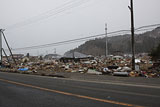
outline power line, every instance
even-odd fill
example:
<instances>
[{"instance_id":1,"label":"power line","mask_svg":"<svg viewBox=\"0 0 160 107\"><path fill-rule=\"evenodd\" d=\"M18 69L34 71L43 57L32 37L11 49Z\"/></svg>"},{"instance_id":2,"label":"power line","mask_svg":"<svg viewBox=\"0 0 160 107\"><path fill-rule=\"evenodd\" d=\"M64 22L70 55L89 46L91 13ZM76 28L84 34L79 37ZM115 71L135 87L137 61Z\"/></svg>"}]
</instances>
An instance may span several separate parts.
<instances>
[{"instance_id":1,"label":"power line","mask_svg":"<svg viewBox=\"0 0 160 107\"><path fill-rule=\"evenodd\" d=\"M105 35L106 34L98 34L100 35L95 35L81 38L75 39L64 41L58 42L47 44L34 46L19 48L11 49L14 51L18 50L22 50L35 49L48 47L62 45L68 43L66 44L70 43L82 41L85 41L92 38L101 37ZM117 36L120 35L121 32L121 34L124 33L131 31L129 30L118 30L120 31L116 31L107 33L109 37L113 36Z\"/></svg>"},{"instance_id":2,"label":"power line","mask_svg":"<svg viewBox=\"0 0 160 107\"><path fill-rule=\"evenodd\" d=\"M61 13L67 10L80 6L85 3L91 0L81 0L79 1L70 1L58 7L53 9L41 14L30 18L24 21L17 23L13 25L11 25L6 28L7 30L12 29L18 27L24 26L30 24L36 23L37 22L48 18L53 16L57 16L56 15Z\"/></svg>"},{"instance_id":3,"label":"power line","mask_svg":"<svg viewBox=\"0 0 160 107\"><path fill-rule=\"evenodd\" d=\"M156 27L160 27L160 24L155 24L151 25L148 25L140 27L135 29L135 32L141 32L146 31L150 31L156 28Z\"/></svg>"},{"instance_id":4,"label":"power line","mask_svg":"<svg viewBox=\"0 0 160 107\"><path fill-rule=\"evenodd\" d=\"M154 29L155 28L146 28L144 29L145 28L137 30L134 32L139 32L146 31L144 32L149 31L150 31Z\"/></svg>"},{"instance_id":5,"label":"power line","mask_svg":"<svg viewBox=\"0 0 160 107\"><path fill-rule=\"evenodd\" d=\"M87 41L92 39L94 38L85 38L87 39L83 39L74 41L66 42L58 44L56 44L56 43L51 45L40 47L31 47L25 48L27 47L23 48L16 48L11 50L13 51L17 51L30 50L38 49L42 48L40 49L45 48L49 48L50 47L63 45L66 44L64 45L69 44L70 44L74 43ZM115 36L119 36L117 33L116 35L112 35L115 37ZM105 35L104 33L101 37L105 36Z\"/></svg>"},{"instance_id":6,"label":"power line","mask_svg":"<svg viewBox=\"0 0 160 107\"><path fill-rule=\"evenodd\" d=\"M160 26L160 24L155 24L151 25L148 25L140 27L135 29L135 31L145 28L153 27L157 27Z\"/></svg>"},{"instance_id":7,"label":"power line","mask_svg":"<svg viewBox=\"0 0 160 107\"><path fill-rule=\"evenodd\" d=\"M35 20L35 18L43 17L43 16L48 14L49 13L54 12L54 10L61 9L63 7L64 9L65 5L72 3L70 2L72 1L68 2L64 4L62 4L62 5L50 10L38 15L31 17L26 20L16 23L7 27L6 29L18 26L19 24L19 27L22 23L22 25L27 22L34 20ZM75 2L75 1L74 0L74 2Z\"/></svg>"},{"instance_id":8,"label":"power line","mask_svg":"<svg viewBox=\"0 0 160 107\"><path fill-rule=\"evenodd\" d=\"M102 37L106 35L107 34L98 34L100 35L95 35L81 38L69 40L58 42L47 44L32 46L20 48L11 49L14 51L25 50L29 50L42 48L56 46L67 44L78 42L86 41L90 39L92 39L98 37ZM130 30L117 30L119 31L115 31L107 33L108 37L118 36L126 34L129 34L130 32ZM160 24L155 24L155 25L150 25L137 28L136 32L149 30L153 30L153 29L147 27L150 27L155 26L159 27L158 26L156 26ZM148 28L144 29L146 27Z\"/></svg>"},{"instance_id":9,"label":"power line","mask_svg":"<svg viewBox=\"0 0 160 107\"><path fill-rule=\"evenodd\" d=\"M65 41L52 43L48 44L40 45L27 47L21 48L19 48L11 49L15 51L16 50L23 50L26 49L24 50L29 49L33 49L42 48L46 47L55 46L68 43L71 42L75 42L76 41L89 39L95 37L99 37L105 35L103 34L99 34L101 35L96 35L82 38L69 40Z\"/></svg>"}]
</instances>

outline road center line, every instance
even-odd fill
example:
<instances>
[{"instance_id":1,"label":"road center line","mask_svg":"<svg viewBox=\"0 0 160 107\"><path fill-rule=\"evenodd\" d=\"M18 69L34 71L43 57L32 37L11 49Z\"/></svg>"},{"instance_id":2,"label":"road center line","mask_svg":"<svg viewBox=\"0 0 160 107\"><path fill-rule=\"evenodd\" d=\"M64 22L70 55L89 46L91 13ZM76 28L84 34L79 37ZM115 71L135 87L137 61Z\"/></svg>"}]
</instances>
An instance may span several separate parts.
<instances>
[{"instance_id":1,"label":"road center line","mask_svg":"<svg viewBox=\"0 0 160 107\"><path fill-rule=\"evenodd\" d=\"M46 91L57 93L61 94L66 95L72 96L80 98L92 100L102 102L109 103L113 104L126 106L131 107L145 107L143 106L135 105L126 103L120 102L109 100L96 98L82 95L70 93L56 90L45 88L32 85L22 83L8 80L2 79L0 77L0 81L6 82L9 83L18 85L22 86L29 87L41 90Z\"/></svg>"}]
</instances>

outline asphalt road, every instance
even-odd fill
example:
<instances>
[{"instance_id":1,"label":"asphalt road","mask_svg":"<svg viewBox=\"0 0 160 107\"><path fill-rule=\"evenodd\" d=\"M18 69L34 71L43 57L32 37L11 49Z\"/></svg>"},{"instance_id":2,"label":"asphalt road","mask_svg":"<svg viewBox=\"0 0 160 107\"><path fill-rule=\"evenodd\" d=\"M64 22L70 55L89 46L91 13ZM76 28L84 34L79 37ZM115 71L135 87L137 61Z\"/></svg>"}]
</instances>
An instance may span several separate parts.
<instances>
[{"instance_id":1,"label":"asphalt road","mask_svg":"<svg viewBox=\"0 0 160 107\"><path fill-rule=\"evenodd\" d=\"M129 84L125 85L125 83L114 83L114 81L106 82L93 82L85 80L85 81L74 80L63 78L44 77L38 76L21 74L9 73L0 72L0 107L160 107L160 84L158 85L150 86L149 84L141 85L136 85L136 83Z\"/></svg>"}]
</instances>

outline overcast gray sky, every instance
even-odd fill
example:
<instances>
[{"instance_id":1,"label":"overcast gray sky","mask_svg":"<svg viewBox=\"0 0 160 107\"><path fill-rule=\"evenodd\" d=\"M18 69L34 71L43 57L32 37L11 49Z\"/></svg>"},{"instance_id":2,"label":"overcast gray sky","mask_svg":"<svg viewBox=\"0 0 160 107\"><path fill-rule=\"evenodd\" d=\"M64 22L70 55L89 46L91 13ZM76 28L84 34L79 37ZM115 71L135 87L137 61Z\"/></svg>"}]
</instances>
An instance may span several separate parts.
<instances>
[{"instance_id":1,"label":"overcast gray sky","mask_svg":"<svg viewBox=\"0 0 160 107\"><path fill-rule=\"evenodd\" d=\"M51 43L83 37L104 33L104 24L107 23L108 25L108 32L113 31L124 29L130 29L130 12L127 6L130 4L130 0L0 0L0 28L6 29L5 33L11 47L14 48L18 48L36 45ZM135 27L138 27L146 25L155 24L160 24L160 0L134 0ZM74 48L83 43L83 42L78 43L70 44L42 49L24 51L16 51L13 53L19 53L17 52L25 53L29 52L33 54L42 54L53 53L56 47L57 53L62 54L68 50Z\"/></svg>"}]
</instances>

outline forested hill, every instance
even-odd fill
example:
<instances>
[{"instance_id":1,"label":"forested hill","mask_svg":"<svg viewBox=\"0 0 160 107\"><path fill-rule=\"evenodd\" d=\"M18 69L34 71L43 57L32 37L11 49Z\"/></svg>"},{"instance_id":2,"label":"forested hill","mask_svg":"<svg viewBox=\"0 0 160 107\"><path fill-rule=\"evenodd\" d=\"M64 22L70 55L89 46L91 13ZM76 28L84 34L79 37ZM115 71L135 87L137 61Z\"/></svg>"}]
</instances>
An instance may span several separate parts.
<instances>
[{"instance_id":1,"label":"forested hill","mask_svg":"<svg viewBox=\"0 0 160 107\"><path fill-rule=\"evenodd\" d=\"M159 27L155 29L151 31L150 31L140 34L135 35L135 52L138 53L148 53L160 43L160 27ZM109 54L124 53L131 53L131 35L120 35L122 36L110 37L108 38L108 42ZM93 40L90 40L81 45L77 48L69 51L69 52L73 52L74 51L90 55L98 56L101 55L105 55L105 38L97 38Z\"/></svg>"}]
</instances>

